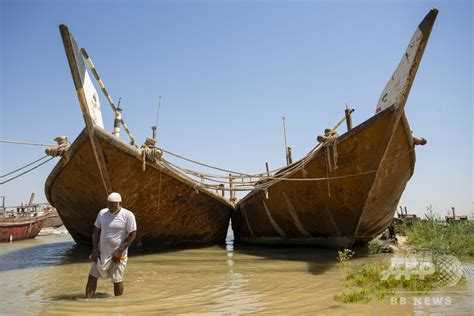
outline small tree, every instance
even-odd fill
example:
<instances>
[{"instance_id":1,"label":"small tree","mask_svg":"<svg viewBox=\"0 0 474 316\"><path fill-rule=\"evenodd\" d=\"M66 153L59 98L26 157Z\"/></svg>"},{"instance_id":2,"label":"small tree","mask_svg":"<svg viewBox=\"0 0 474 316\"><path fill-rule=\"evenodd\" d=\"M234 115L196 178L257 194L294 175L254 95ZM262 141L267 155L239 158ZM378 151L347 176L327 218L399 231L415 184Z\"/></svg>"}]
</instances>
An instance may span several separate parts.
<instances>
[{"instance_id":1,"label":"small tree","mask_svg":"<svg viewBox=\"0 0 474 316\"><path fill-rule=\"evenodd\" d=\"M426 208L426 211L425 216L427 220L432 221L436 221L440 219L439 213L435 210L431 204Z\"/></svg>"}]
</instances>

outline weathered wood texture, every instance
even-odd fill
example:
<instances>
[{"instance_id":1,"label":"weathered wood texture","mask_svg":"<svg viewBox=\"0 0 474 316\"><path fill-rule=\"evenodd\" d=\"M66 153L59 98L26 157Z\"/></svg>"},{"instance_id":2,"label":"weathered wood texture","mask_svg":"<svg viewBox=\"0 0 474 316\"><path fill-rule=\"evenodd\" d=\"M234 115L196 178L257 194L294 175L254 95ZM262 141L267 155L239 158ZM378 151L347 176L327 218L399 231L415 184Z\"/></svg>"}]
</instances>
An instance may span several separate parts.
<instances>
[{"instance_id":1,"label":"weathered wood texture","mask_svg":"<svg viewBox=\"0 0 474 316\"><path fill-rule=\"evenodd\" d=\"M418 26L398 66L383 90L376 108L378 114L355 128L350 130L338 139L337 149L338 155L337 170L328 167L327 147L313 155L303 170L297 170L290 174L289 179L318 178L336 178L320 181L282 181L274 183L267 189L268 195L261 191L254 191L239 202L232 221L237 242L315 244L339 247L349 246L356 242L369 240L386 228L392 219L402 193L414 170L415 156L413 140L404 112L404 108L438 11L433 8Z\"/></svg>"},{"instance_id":2,"label":"weathered wood texture","mask_svg":"<svg viewBox=\"0 0 474 316\"><path fill-rule=\"evenodd\" d=\"M94 130L94 140L103 153L106 168L113 190L120 193L123 199L123 206L135 214L138 226L136 243L156 247L191 246L224 242L230 217L233 209L229 202L220 196L195 186L190 180L163 165L147 165L143 172L138 149L113 136L101 128L97 126ZM76 242L80 244L90 244L93 228L93 224L99 210L105 207L107 194L104 189L89 138L85 129L71 147L67 156L60 161L48 178L45 189L48 201L55 206L64 224Z\"/></svg>"},{"instance_id":3,"label":"weathered wood texture","mask_svg":"<svg viewBox=\"0 0 474 316\"><path fill-rule=\"evenodd\" d=\"M268 188L268 200L262 191L253 192L239 202L233 220L233 227L237 232L237 241L259 243L280 243L311 244L329 246L347 246L353 242L359 224L359 234L364 237L378 233L393 216L397 202L413 170L414 153L408 139L407 129L401 124L396 128L396 137L391 138L387 128L397 116L397 111L392 107L353 129L340 137L337 148L338 154L338 168L329 173L329 177L354 176L329 180L329 187L327 181L280 181ZM307 173L305 178L325 178L327 173L325 148L313 157L304 169ZM385 164L380 166L387 144L390 148L388 152L399 151ZM374 185L378 186L376 198L368 202L369 193ZM303 171L295 171L289 178L304 178ZM381 173L357 174L382 168ZM373 221L378 224L372 226Z\"/></svg>"}]
</instances>

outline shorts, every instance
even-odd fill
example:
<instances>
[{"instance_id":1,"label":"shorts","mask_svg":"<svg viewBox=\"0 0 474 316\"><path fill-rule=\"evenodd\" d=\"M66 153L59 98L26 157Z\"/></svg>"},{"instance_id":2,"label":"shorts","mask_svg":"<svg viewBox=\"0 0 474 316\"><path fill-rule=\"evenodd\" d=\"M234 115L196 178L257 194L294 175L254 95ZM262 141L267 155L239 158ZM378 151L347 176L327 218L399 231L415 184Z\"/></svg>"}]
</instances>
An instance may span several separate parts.
<instances>
[{"instance_id":1,"label":"shorts","mask_svg":"<svg viewBox=\"0 0 474 316\"><path fill-rule=\"evenodd\" d=\"M106 279L111 278L113 283L119 283L123 282L123 277L125 269L127 262L127 258L123 258L120 262L117 263L113 262L110 266L110 268L106 271L105 275L104 273L100 274L97 267L97 262L92 262L91 269L90 267L89 275L91 275L98 279L102 278Z\"/></svg>"}]
</instances>

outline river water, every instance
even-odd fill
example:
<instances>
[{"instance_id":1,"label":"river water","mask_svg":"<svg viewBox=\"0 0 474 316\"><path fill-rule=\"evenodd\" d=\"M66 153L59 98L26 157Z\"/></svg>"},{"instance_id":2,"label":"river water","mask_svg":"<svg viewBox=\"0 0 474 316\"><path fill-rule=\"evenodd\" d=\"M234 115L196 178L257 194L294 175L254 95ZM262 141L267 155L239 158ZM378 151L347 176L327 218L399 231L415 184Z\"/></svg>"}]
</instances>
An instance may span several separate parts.
<instances>
[{"instance_id":1,"label":"river water","mask_svg":"<svg viewBox=\"0 0 474 316\"><path fill-rule=\"evenodd\" d=\"M416 295L397 292L398 297L406 298L396 302L388 298L366 304L345 304L334 301L334 295L340 293L346 271L341 268L336 258L337 252L333 250L313 248L266 248L250 247L234 249L232 245L232 237L229 233L227 247L216 246L194 249L152 252L135 252L130 255L125 275L125 291L122 297L114 298L112 285L109 280L99 280L95 300L83 300L85 285L90 265L87 249L76 246L69 235L53 236L40 236L32 240L0 244L0 314L106 314L194 314L205 315L272 314L311 315L316 314L339 315L351 314L410 315L445 314L474 315L474 282L472 278L461 284L422 295ZM352 268L356 269L366 263L382 259L378 256L357 255L352 260Z\"/></svg>"}]
</instances>

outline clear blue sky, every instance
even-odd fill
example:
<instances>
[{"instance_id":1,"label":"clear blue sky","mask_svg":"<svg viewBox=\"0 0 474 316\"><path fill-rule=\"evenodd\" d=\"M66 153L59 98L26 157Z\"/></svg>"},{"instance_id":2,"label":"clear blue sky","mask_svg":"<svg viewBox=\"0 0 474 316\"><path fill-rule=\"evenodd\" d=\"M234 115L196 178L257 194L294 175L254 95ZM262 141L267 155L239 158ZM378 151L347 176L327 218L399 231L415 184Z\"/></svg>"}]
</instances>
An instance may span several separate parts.
<instances>
[{"instance_id":1,"label":"clear blue sky","mask_svg":"<svg viewBox=\"0 0 474 316\"><path fill-rule=\"evenodd\" d=\"M281 116L287 117L288 139L294 158L300 158L315 145L316 136L340 120L346 102L356 109L353 118L356 125L372 116L380 94L397 65L418 23L433 6L440 11L406 107L407 115L414 133L428 139L427 146L417 148L417 162L415 172L403 195L401 204L421 215L431 203L443 216L452 205L461 212L470 213L473 207L473 174L472 23L473 9L471 1L142 1L20 1L0 0L1 21L0 96L0 139L50 143L59 135L66 135L73 141L84 125L58 29L59 23L67 24L81 47L87 49L114 100L122 95L125 119L140 144L148 136L155 119L158 96L162 96L159 126L159 144L167 149L210 164L250 172L263 172L266 160L273 169L285 163ZM9 205L27 201L31 192L36 192L38 201L44 201L44 181L55 164L51 162L39 169L13 182L0 186L0 195L5 195ZM0 144L0 174L6 173L43 155L43 148ZM107 129L112 129L113 115L103 97L101 102Z\"/></svg>"}]
</instances>

